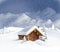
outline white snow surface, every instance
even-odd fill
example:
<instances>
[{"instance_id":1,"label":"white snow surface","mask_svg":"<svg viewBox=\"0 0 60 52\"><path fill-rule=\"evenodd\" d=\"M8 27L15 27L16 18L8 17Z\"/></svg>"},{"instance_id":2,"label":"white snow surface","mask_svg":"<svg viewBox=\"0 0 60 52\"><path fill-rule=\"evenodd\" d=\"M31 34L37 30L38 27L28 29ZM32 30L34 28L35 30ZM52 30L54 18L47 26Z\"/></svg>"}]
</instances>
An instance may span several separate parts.
<instances>
[{"instance_id":1,"label":"white snow surface","mask_svg":"<svg viewBox=\"0 0 60 52\"><path fill-rule=\"evenodd\" d=\"M24 29L25 28L13 27L5 27L2 29L0 29L0 35L3 34L7 34L15 32L18 32Z\"/></svg>"},{"instance_id":2,"label":"white snow surface","mask_svg":"<svg viewBox=\"0 0 60 52\"><path fill-rule=\"evenodd\" d=\"M40 40L37 40L33 42L34 41L29 41L23 40L25 41L19 40L18 39L17 33L18 34L17 32L18 30L12 32L1 34L0 35L0 52L60 52L60 32L54 29L47 29L46 32L47 36L47 40L44 42ZM21 30L20 27L19 30ZM14 29L13 27L12 29Z\"/></svg>"}]
</instances>

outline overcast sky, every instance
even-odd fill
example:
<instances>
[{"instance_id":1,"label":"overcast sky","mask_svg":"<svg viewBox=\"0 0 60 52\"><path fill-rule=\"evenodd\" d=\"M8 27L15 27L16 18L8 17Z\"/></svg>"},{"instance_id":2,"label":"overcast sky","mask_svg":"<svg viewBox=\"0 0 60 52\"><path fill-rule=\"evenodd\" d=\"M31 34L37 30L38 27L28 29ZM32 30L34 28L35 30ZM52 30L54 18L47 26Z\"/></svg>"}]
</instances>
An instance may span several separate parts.
<instances>
[{"instance_id":1,"label":"overcast sky","mask_svg":"<svg viewBox=\"0 0 60 52\"><path fill-rule=\"evenodd\" d=\"M38 19L40 19L40 21L43 21L47 23L48 20L49 23L51 23L53 22L56 23L55 25L57 24L57 26L60 25L59 21L60 22L60 0L0 0L0 27L3 27L3 24L4 24L4 26L8 26L8 25L15 24L11 26L16 26L16 24L17 24L17 26L20 26L18 24L20 24L21 25L20 22L17 23L16 21L17 21L17 19L20 19L20 21L21 21L21 15L22 13L26 14L25 16L28 15L29 16L29 18L33 18L32 22L34 20L36 20L36 19L38 20ZM16 22L14 23L14 22ZM23 23L21 22L21 23ZM47 21L46 20L47 20ZM41 22L40 23L41 23ZM44 24L44 23L43 24Z\"/></svg>"},{"instance_id":2,"label":"overcast sky","mask_svg":"<svg viewBox=\"0 0 60 52\"><path fill-rule=\"evenodd\" d=\"M59 2L58 4L59 0L55 1L57 0L0 0L0 13L4 13L11 12L15 13L26 12L32 12L39 11L40 9L40 11L45 9L46 7L50 7L54 9L56 12L60 12L60 6Z\"/></svg>"}]
</instances>

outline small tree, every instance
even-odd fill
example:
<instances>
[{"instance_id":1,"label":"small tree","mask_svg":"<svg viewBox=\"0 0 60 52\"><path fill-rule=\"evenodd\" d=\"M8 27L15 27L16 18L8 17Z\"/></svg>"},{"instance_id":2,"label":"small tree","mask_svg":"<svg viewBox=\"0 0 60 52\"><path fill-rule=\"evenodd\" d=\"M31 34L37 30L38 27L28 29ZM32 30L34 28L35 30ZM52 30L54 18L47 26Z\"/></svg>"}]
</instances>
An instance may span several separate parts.
<instances>
[{"instance_id":1,"label":"small tree","mask_svg":"<svg viewBox=\"0 0 60 52\"><path fill-rule=\"evenodd\" d=\"M43 39L47 39L46 30L44 25L43 30L44 34L45 34L43 38Z\"/></svg>"},{"instance_id":2,"label":"small tree","mask_svg":"<svg viewBox=\"0 0 60 52\"><path fill-rule=\"evenodd\" d=\"M46 36L46 30L44 25L43 30L43 31Z\"/></svg>"},{"instance_id":3,"label":"small tree","mask_svg":"<svg viewBox=\"0 0 60 52\"><path fill-rule=\"evenodd\" d=\"M52 29L55 29L55 27L53 23L52 25Z\"/></svg>"}]
</instances>

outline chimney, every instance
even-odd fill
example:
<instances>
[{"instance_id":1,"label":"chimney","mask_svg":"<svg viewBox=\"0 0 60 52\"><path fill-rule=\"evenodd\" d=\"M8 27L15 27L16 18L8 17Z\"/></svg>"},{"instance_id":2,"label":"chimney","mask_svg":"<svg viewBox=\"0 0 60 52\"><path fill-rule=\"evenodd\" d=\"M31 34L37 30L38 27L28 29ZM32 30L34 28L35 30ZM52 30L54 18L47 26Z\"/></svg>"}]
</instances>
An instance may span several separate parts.
<instances>
[{"instance_id":1,"label":"chimney","mask_svg":"<svg viewBox=\"0 0 60 52\"><path fill-rule=\"evenodd\" d=\"M39 29L39 26L38 27Z\"/></svg>"}]
</instances>

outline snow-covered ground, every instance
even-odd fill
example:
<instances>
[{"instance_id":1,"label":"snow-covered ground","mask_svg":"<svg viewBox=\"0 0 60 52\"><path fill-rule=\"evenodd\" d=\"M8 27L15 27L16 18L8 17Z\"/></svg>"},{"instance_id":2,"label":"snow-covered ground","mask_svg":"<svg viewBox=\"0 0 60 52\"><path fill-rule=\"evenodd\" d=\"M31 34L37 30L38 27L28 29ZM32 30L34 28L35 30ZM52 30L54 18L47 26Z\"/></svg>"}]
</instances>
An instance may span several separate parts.
<instances>
[{"instance_id":1,"label":"snow-covered ground","mask_svg":"<svg viewBox=\"0 0 60 52\"><path fill-rule=\"evenodd\" d=\"M18 37L17 34L18 34L18 31L22 30L22 29L17 29L15 31L13 30L12 32L9 30L9 32L7 33L6 31L3 33L0 34L0 52L60 52L60 32L58 30L55 30L55 29L48 29L46 30L46 34L47 34L47 40L44 42L43 41L37 40L33 42L32 41L22 41L22 40L18 40ZM14 29L14 28L8 28L8 29ZM6 32L6 33L5 32Z\"/></svg>"}]
</instances>

